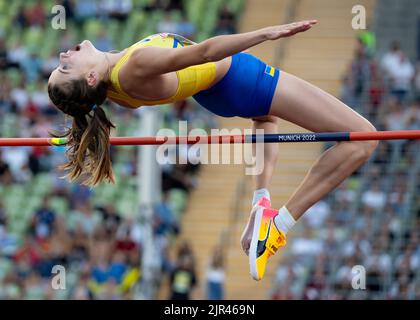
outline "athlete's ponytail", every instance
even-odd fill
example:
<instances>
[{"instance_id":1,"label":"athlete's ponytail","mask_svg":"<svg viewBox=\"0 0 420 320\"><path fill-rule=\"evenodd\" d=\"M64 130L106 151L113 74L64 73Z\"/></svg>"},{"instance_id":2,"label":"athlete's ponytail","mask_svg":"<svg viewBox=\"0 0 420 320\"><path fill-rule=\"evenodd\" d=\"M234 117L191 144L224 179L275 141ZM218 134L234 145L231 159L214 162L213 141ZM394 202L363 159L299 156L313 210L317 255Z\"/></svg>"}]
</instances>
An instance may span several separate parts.
<instances>
[{"instance_id":1,"label":"athlete's ponytail","mask_svg":"<svg viewBox=\"0 0 420 320\"><path fill-rule=\"evenodd\" d=\"M60 169L67 171L66 177L72 182L80 178L82 184L90 186L95 186L104 180L113 183L115 182L109 149L109 141L111 128L115 128L114 124L108 119L106 114L101 105L106 99L107 84L102 81L94 88L88 86L86 80L72 80L64 85L48 86L48 90L49 96L54 105L63 112L73 117L72 127L62 134L49 132L52 137L63 138L67 138L67 152L68 162L60 167Z\"/></svg>"}]
</instances>

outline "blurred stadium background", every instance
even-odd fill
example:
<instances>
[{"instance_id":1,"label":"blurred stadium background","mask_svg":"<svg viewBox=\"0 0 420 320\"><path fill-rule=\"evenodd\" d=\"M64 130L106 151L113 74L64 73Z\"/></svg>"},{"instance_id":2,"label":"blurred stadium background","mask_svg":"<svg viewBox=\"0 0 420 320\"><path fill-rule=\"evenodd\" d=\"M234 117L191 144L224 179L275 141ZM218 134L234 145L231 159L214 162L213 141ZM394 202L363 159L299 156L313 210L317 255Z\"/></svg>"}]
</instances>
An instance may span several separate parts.
<instances>
[{"instance_id":1,"label":"blurred stadium background","mask_svg":"<svg viewBox=\"0 0 420 320\"><path fill-rule=\"evenodd\" d=\"M0 148L0 299L347 299L420 299L420 142L383 141L372 159L336 190L309 210L290 235L287 248L271 260L266 278L258 284L250 279L247 259L240 250L239 237L250 210L253 186L242 165L177 165L161 167L160 200L154 206L152 221L145 220L139 202L138 182L142 176L139 164L142 160L137 147L111 147L117 178L117 185L102 185L94 190L62 180L56 166L64 161L64 148L24 147ZM68 121L51 106L46 90L46 79L58 63L58 53L85 39L89 39L101 50L119 50L153 33L162 32L178 33L197 42L214 35L242 32L303 19L318 19L321 23L309 32L289 39L266 43L251 49L251 53L271 64L305 79L340 98L372 121L379 130L420 129L420 2L413 0L211 0L122 0L12 1L0 0L0 137L32 137L47 136L48 130L59 129ZM280 207L298 184L313 161L328 146L320 144L282 144L279 164L271 188L274 207ZM250 128L249 120L216 118L190 100L173 105L158 108L163 127L177 129L179 120L188 120L190 128ZM143 109L130 111L107 104L117 127L115 135L144 135L143 128L139 124L145 113ZM351 29L352 8L355 4L366 7L368 27L365 31ZM56 30L51 27L51 7L56 4L64 5L67 13L66 30ZM66 268L66 290L53 290L51 286L51 268L58 263ZM366 267L366 290L351 289L352 269L356 264ZM142 260L145 244L150 241L146 231L151 226L154 240L153 260L146 264ZM298 132L303 130L282 120L278 132ZM146 265L153 269L149 273L142 268Z\"/></svg>"}]
</instances>

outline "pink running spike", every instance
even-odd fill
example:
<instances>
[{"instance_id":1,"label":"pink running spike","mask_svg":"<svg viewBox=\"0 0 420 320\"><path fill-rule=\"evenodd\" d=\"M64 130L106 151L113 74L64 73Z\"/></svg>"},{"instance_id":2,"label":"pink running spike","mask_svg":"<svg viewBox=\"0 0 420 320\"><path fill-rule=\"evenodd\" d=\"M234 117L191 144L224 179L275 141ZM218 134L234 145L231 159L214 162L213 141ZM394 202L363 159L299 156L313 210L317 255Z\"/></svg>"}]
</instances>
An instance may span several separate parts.
<instances>
[{"instance_id":1,"label":"pink running spike","mask_svg":"<svg viewBox=\"0 0 420 320\"><path fill-rule=\"evenodd\" d=\"M271 208L271 203L269 199L265 197L262 197L258 202L257 204L260 206L264 207L264 216L271 218L275 217L278 213L278 210Z\"/></svg>"},{"instance_id":2,"label":"pink running spike","mask_svg":"<svg viewBox=\"0 0 420 320\"><path fill-rule=\"evenodd\" d=\"M269 199L265 197L262 197L258 202L257 204L260 206L268 208L271 208L271 203Z\"/></svg>"}]
</instances>

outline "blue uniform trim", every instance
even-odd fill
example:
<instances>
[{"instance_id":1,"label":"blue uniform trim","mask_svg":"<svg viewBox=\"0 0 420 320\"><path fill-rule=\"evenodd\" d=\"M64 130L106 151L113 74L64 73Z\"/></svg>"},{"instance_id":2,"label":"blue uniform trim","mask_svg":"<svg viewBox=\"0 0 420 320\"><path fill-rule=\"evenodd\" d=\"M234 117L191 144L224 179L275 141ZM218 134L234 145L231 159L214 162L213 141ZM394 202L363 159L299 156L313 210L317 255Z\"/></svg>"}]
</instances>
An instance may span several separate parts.
<instances>
[{"instance_id":1,"label":"blue uniform trim","mask_svg":"<svg viewBox=\"0 0 420 320\"><path fill-rule=\"evenodd\" d=\"M259 59L247 53L241 53L233 55L231 65L226 75L217 83L209 89L201 91L193 96L196 101L205 108L214 113L220 116L227 117L232 117L236 116L248 118L253 117L263 116L268 114L280 74L279 70L268 65Z\"/></svg>"}]
</instances>

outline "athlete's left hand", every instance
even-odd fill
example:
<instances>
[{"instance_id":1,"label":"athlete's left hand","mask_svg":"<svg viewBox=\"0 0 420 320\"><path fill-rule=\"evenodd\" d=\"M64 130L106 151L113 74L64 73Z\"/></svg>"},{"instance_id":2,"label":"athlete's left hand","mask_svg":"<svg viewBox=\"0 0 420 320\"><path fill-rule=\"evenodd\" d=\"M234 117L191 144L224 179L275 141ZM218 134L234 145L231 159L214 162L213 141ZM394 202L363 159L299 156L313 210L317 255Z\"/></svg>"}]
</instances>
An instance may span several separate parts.
<instances>
[{"instance_id":1,"label":"athlete's left hand","mask_svg":"<svg viewBox=\"0 0 420 320\"><path fill-rule=\"evenodd\" d=\"M297 33L306 31L310 29L314 25L319 21L316 20L306 20L304 21L296 22L289 24L284 25L267 27L262 29L268 41L269 40L276 40L280 38L287 37L291 36Z\"/></svg>"}]
</instances>

